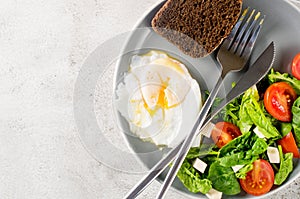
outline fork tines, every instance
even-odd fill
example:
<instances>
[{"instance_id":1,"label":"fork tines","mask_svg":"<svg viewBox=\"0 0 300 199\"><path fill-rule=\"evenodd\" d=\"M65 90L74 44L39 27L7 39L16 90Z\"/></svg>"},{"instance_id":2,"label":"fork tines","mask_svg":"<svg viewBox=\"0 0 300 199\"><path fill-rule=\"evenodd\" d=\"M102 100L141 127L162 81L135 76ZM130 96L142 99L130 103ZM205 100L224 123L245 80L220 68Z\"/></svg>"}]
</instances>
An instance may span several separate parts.
<instances>
[{"instance_id":1,"label":"fork tines","mask_svg":"<svg viewBox=\"0 0 300 199\"><path fill-rule=\"evenodd\" d=\"M242 13L240 17L229 36L226 38L227 48L229 50L234 53L235 53L240 56L249 56L251 52L255 42L262 27L262 25L264 21L265 15L261 16L261 12L257 11L254 9L250 10L248 6Z\"/></svg>"}]
</instances>

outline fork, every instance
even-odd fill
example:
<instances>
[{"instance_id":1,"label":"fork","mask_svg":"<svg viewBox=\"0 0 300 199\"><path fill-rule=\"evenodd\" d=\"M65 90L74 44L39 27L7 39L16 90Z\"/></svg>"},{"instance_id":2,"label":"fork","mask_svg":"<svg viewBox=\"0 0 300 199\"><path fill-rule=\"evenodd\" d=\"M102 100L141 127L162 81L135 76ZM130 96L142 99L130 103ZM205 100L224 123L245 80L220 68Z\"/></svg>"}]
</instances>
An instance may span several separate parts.
<instances>
[{"instance_id":1,"label":"fork","mask_svg":"<svg viewBox=\"0 0 300 199\"><path fill-rule=\"evenodd\" d=\"M243 11L241 16L238 21L229 35L224 41L221 46L217 54L217 60L222 67L222 72L221 77L224 78L228 72L237 72L244 68L248 61L259 33L262 25L264 21L265 16L264 15L257 25L256 23L262 13L258 12L254 17L255 12L255 8L251 11L248 17L246 17L249 11L249 7Z\"/></svg>"},{"instance_id":2,"label":"fork","mask_svg":"<svg viewBox=\"0 0 300 199\"><path fill-rule=\"evenodd\" d=\"M155 165L150 171L124 198L132 199L138 196L171 162L177 154L177 158L170 170L158 195L157 198L162 198L165 196L166 192L171 185L187 153L193 140L203 127L212 119L214 115L210 115L208 119L206 117L210 108L222 84L224 76L230 72L236 72L241 70L246 66L251 54L252 50L261 28L264 20L264 15L258 23L260 12L256 14L254 9L249 14L249 7L243 11L243 12L230 34L222 43L217 54L217 60L219 63L222 70L221 74L214 88L205 103L191 132L184 141L167 154L167 156ZM214 110L215 115L230 101L223 103L223 105L218 107L218 110ZM204 124L205 117L206 119Z\"/></svg>"}]
</instances>

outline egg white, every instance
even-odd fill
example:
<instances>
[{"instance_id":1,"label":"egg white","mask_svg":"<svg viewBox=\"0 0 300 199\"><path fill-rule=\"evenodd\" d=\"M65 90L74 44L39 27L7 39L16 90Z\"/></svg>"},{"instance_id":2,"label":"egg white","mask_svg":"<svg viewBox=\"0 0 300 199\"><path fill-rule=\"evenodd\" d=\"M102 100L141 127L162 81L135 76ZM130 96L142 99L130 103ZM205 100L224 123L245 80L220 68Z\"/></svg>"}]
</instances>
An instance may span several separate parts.
<instances>
[{"instance_id":1,"label":"egg white","mask_svg":"<svg viewBox=\"0 0 300 199\"><path fill-rule=\"evenodd\" d=\"M116 107L124 118L128 121L131 132L143 140L151 142L159 146L164 146L173 147L180 143L186 134L190 132L197 116L202 105L200 87L196 80L192 78L184 64L162 52L158 51L152 51L143 55L135 55L131 58L130 69L124 77L122 82L118 84L116 92L117 96L116 103Z\"/></svg>"}]
</instances>

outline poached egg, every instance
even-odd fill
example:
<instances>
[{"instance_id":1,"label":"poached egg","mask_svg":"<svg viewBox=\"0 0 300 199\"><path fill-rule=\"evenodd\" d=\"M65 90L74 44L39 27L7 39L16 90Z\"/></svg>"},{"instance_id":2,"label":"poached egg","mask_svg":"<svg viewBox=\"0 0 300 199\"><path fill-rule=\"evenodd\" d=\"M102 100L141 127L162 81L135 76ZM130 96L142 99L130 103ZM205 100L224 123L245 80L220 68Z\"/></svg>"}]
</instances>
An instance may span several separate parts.
<instances>
[{"instance_id":1,"label":"poached egg","mask_svg":"<svg viewBox=\"0 0 300 199\"><path fill-rule=\"evenodd\" d=\"M122 80L118 83L116 91L116 108L127 121L131 132L143 140L151 142L158 146L164 146L173 147L180 143L191 130L198 114L202 106L200 87L196 80L192 78L185 65L161 51L150 51L149 53L141 55L135 55L131 57L129 71L123 76Z\"/></svg>"}]
</instances>

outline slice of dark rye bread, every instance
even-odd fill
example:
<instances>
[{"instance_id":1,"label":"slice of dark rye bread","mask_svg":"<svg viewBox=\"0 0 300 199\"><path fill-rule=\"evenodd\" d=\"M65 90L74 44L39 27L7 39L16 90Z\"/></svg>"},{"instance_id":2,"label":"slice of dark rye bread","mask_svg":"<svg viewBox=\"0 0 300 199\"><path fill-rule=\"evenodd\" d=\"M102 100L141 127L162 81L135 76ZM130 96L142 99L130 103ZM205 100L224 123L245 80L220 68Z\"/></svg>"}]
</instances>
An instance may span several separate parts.
<instances>
[{"instance_id":1,"label":"slice of dark rye bread","mask_svg":"<svg viewBox=\"0 0 300 199\"><path fill-rule=\"evenodd\" d=\"M186 54L194 58L203 57L209 54L217 48L221 44L222 40L228 36L239 17L242 7L242 0L168 0L156 14L152 20L151 25L156 32L164 37L169 41L174 44L182 51Z\"/></svg>"}]
</instances>

